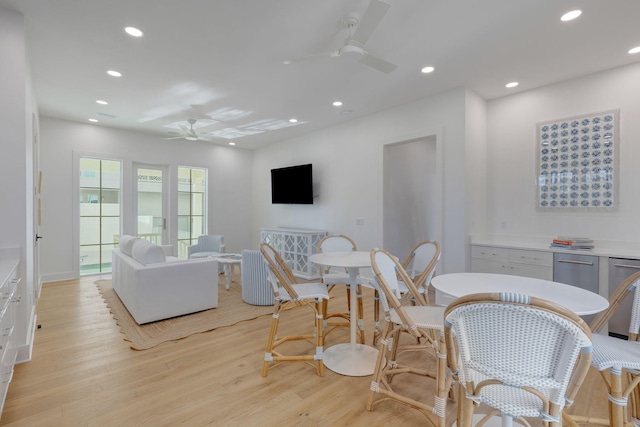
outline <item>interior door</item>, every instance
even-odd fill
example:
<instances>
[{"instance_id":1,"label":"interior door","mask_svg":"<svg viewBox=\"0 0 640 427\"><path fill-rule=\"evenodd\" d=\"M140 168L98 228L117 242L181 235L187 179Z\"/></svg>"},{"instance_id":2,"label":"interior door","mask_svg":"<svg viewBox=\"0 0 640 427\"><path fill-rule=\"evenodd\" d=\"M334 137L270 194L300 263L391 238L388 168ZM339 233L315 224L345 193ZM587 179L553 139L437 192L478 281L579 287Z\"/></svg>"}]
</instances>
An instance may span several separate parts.
<instances>
[{"instance_id":1,"label":"interior door","mask_svg":"<svg viewBox=\"0 0 640 427\"><path fill-rule=\"evenodd\" d=\"M166 244L168 240L167 232L168 192L168 168L164 166L138 164L134 164L135 193L134 197L135 203L135 220L136 233L138 237L144 238L156 244Z\"/></svg>"}]
</instances>

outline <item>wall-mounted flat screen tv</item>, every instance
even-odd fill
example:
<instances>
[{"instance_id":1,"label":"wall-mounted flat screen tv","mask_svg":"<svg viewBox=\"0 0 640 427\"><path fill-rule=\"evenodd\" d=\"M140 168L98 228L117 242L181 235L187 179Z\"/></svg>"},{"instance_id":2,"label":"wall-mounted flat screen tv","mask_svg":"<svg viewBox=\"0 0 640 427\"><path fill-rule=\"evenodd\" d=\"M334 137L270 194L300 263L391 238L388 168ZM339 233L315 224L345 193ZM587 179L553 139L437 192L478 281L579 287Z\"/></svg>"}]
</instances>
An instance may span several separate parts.
<instances>
[{"instance_id":1,"label":"wall-mounted flat screen tv","mask_svg":"<svg viewBox=\"0 0 640 427\"><path fill-rule=\"evenodd\" d=\"M272 204L313 204L312 166L311 164L272 169L271 172Z\"/></svg>"}]
</instances>

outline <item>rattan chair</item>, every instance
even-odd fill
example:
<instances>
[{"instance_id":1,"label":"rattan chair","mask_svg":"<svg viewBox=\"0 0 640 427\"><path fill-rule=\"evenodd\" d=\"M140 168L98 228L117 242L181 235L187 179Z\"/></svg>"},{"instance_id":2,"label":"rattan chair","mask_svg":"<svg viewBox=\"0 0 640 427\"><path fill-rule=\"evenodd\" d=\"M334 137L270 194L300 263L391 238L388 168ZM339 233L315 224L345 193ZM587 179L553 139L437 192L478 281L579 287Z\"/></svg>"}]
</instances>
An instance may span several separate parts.
<instances>
[{"instance_id":1,"label":"rattan chair","mask_svg":"<svg viewBox=\"0 0 640 427\"><path fill-rule=\"evenodd\" d=\"M483 423L493 416L502 416L502 426L509 426L515 420L529 426L528 417L541 419L544 425L560 426L563 421L576 425L563 409L572 402L590 367L592 346L590 330L584 321L574 313L554 303L526 295L507 293L486 293L468 295L455 300L445 310L445 335L449 368L459 382L457 426L464 427L472 425L475 406L483 402L492 410L477 423Z\"/></svg>"},{"instance_id":2,"label":"rattan chair","mask_svg":"<svg viewBox=\"0 0 640 427\"><path fill-rule=\"evenodd\" d=\"M415 245L411 250L402 264L420 294L423 298L423 302L412 298L411 301L415 304L428 305L428 288L430 284L441 255L441 249L438 242L426 240ZM403 296L409 294L409 290L404 281L400 280L399 285L400 291Z\"/></svg>"},{"instance_id":3,"label":"rattan chair","mask_svg":"<svg viewBox=\"0 0 640 427\"><path fill-rule=\"evenodd\" d=\"M592 366L599 371L608 389L609 419L602 419L575 417L578 421L588 423L615 426L631 426L640 424L640 392L638 388L640 381L640 345L639 341L640 323L640 272L637 272L621 282L610 297L608 309L598 314L593 320L590 325L593 335L593 343L594 349ZM611 317L627 297L633 297L633 306L630 321L628 341L618 338L600 334Z\"/></svg>"},{"instance_id":4,"label":"rattan chair","mask_svg":"<svg viewBox=\"0 0 640 427\"><path fill-rule=\"evenodd\" d=\"M322 266L321 268L322 276L322 282L327 285L330 295L336 286L345 287L347 294L347 310L343 312L329 312L329 301L324 301L322 310L325 328L324 334L325 338L332 331L340 327L349 328L351 314L349 310L350 304L350 278L346 269L341 269ZM318 245L318 252L346 252L357 251L357 247L354 241L346 235L329 235L321 239ZM358 334L360 342L364 344L365 340L364 330L362 292L361 290L362 280L358 274L358 285L356 291L357 298Z\"/></svg>"},{"instance_id":5,"label":"rattan chair","mask_svg":"<svg viewBox=\"0 0 640 427\"><path fill-rule=\"evenodd\" d=\"M377 288L385 315L386 324L379 341L379 350L366 408L371 411L375 405L386 400L392 400L416 409L427 415L436 426L444 427L447 397L451 386L451 381L446 372L446 348L444 340L444 307L403 306L399 300L398 276L405 281L411 291L417 293L412 281L396 258L385 250L371 250L371 263L375 275L374 286ZM435 379L434 401L433 405L424 403L424 396L411 396L400 392L403 381L411 381L411 377L402 374L408 374ZM421 351L425 356L416 363L413 357L411 366L406 362L399 361L397 357L400 353L409 350ZM419 342L416 344L399 345L402 333L409 334Z\"/></svg>"},{"instance_id":6,"label":"rattan chair","mask_svg":"<svg viewBox=\"0 0 640 427\"><path fill-rule=\"evenodd\" d=\"M298 283L290 268L274 248L263 242L260 246L260 251L268 265L268 274L274 297L274 309L271 326L268 338L262 372L262 376L266 376L269 370L283 362L304 362L316 368L318 375L323 377L323 322L321 308L323 301L329 298L326 285L322 283ZM313 315L314 321L313 332L308 334L278 336L278 328L281 314L296 306L307 308ZM314 346L314 353L296 354L284 354L280 348L280 346L293 341L305 341L312 342Z\"/></svg>"}]
</instances>

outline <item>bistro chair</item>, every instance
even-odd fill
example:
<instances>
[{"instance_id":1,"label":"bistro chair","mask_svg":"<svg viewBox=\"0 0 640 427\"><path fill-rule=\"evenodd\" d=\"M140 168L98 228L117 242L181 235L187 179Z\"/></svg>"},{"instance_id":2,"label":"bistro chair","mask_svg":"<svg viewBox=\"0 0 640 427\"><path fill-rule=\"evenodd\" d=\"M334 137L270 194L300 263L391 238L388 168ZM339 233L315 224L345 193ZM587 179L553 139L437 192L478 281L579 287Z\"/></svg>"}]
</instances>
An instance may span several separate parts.
<instances>
[{"instance_id":1,"label":"bistro chair","mask_svg":"<svg viewBox=\"0 0 640 427\"><path fill-rule=\"evenodd\" d=\"M367 409L372 410L375 405L386 400L392 400L418 410L427 416L438 427L444 427L447 396L451 387L451 378L446 375L446 348L444 340L444 308L425 306L403 306L400 301L400 295L398 285L398 276L405 280L409 289L417 294L417 290L397 259L387 251L379 249L371 251L371 262L375 277L373 283L379 293L386 321L386 325L380 338L378 348L379 352L368 396ZM400 392L403 382L407 382L412 378L401 374L411 374L435 380L434 401L432 406L421 401L422 396L411 396ZM397 357L400 353L409 350L420 351L433 358L435 369L429 369L429 360L422 358L419 363L409 365L408 362L399 361ZM402 333L408 334L417 340L419 344L399 345Z\"/></svg>"},{"instance_id":2,"label":"bistro chair","mask_svg":"<svg viewBox=\"0 0 640 427\"><path fill-rule=\"evenodd\" d=\"M640 417L640 394L638 387L640 380L640 345L639 341L640 323L640 272L636 272L621 282L611 296L608 309L598 314L593 320L590 325L593 335L593 344L594 348L592 366L599 371L608 389L608 399L609 419L602 419L574 417L581 422L606 425L614 427L638 425ZM633 303L630 321L628 341L599 333L606 326L608 321L627 297L633 297Z\"/></svg>"},{"instance_id":3,"label":"bistro chair","mask_svg":"<svg viewBox=\"0 0 640 427\"><path fill-rule=\"evenodd\" d=\"M324 301L322 311L325 324L325 338L329 333L337 328L341 327L350 328L350 311L349 313L350 301L350 278L348 272L344 269L328 267L322 267L322 282L327 285L330 295L336 285L345 287L347 294L347 312L329 312L329 300ZM354 241L346 235L328 235L321 239L318 245L318 252L348 252L357 251L357 247ZM356 291L357 299L358 336L360 341L363 345L365 341L363 317L363 307L361 285L363 284L362 279L358 274L358 285Z\"/></svg>"},{"instance_id":4,"label":"bistro chair","mask_svg":"<svg viewBox=\"0 0 640 427\"><path fill-rule=\"evenodd\" d=\"M577 424L563 411L564 407L571 404L589 369L592 352L591 333L587 325L580 317L561 306L548 301L522 294L506 293L482 293L468 295L454 300L445 310L445 332L449 370L459 383L457 425L461 427L472 426L475 407L482 403L492 409L477 424L482 424L494 416L502 416L502 426L510 426L514 420L530 427L525 417L540 418L544 426L560 426L564 421L572 425Z\"/></svg>"},{"instance_id":5,"label":"bistro chair","mask_svg":"<svg viewBox=\"0 0 640 427\"><path fill-rule=\"evenodd\" d=\"M428 288L435 271L437 264L440 260L441 250L439 242L426 240L414 246L402 264L417 289L420 296L422 296L422 301L417 301L412 297L412 304L428 305ZM401 295L410 295L409 289L404 281L400 280L399 285Z\"/></svg>"},{"instance_id":6,"label":"bistro chair","mask_svg":"<svg viewBox=\"0 0 640 427\"><path fill-rule=\"evenodd\" d=\"M316 368L317 374L323 377L323 332L322 303L329 298L326 285L322 283L298 283L290 268L274 248L263 242L260 246L260 251L268 266L268 275L274 297L274 310L265 355L262 373L263 377L267 376L269 370L283 362L304 362ZM301 335L290 335L278 336L278 331L280 316L294 307L303 307L309 309L313 315L314 319L313 333ZM307 341L314 345L313 353L299 354L284 354L279 346L293 341Z\"/></svg>"}]
</instances>

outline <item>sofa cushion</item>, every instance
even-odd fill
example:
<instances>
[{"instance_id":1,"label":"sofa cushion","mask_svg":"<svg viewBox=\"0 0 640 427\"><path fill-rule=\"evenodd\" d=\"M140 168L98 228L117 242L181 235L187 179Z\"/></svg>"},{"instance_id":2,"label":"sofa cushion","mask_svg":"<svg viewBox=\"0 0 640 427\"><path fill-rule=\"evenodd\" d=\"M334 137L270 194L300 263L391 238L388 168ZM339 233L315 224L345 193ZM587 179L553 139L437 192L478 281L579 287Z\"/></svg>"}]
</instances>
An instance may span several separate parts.
<instances>
[{"instance_id":1,"label":"sofa cushion","mask_svg":"<svg viewBox=\"0 0 640 427\"><path fill-rule=\"evenodd\" d=\"M132 250L132 258L141 264L146 266L147 265L157 263L162 263L166 261L166 257L162 248L144 239L139 239L134 242Z\"/></svg>"},{"instance_id":2,"label":"sofa cushion","mask_svg":"<svg viewBox=\"0 0 640 427\"><path fill-rule=\"evenodd\" d=\"M129 235L124 235L120 237L119 242L119 247L122 252L123 253L129 256L132 256L132 251L133 245L135 241L140 240L138 237Z\"/></svg>"}]
</instances>

